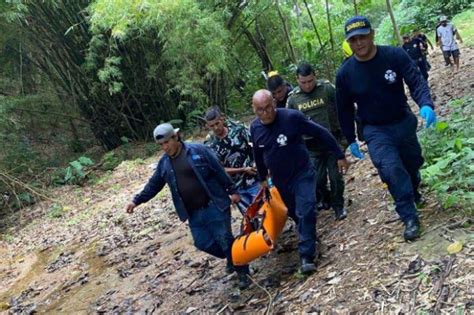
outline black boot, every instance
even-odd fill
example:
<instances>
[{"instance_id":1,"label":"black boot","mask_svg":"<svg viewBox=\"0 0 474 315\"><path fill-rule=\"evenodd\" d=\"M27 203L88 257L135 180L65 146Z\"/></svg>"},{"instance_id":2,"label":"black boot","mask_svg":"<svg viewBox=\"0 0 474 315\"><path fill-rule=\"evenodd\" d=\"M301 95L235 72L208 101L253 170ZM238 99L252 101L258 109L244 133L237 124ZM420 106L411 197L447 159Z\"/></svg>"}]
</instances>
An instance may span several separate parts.
<instances>
[{"instance_id":1,"label":"black boot","mask_svg":"<svg viewBox=\"0 0 474 315\"><path fill-rule=\"evenodd\" d=\"M414 240L420 237L420 223L418 219L419 218L410 218L412 219L408 219L405 223L405 226L404 237L406 241L409 241Z\"/></svg>"},{"instance_id":2,"label":"black boot","mask_svg":"<svg viewBox=\"0 0 474 315\"><path fill-rule=\"evenodd\" d=\"M225 268L225 272L228 274L232 274L235 270L235 268L231 261L228 260Z\"/></svg>"},{"instance_id":3,"label":"black boot","mask_svg":"<svg viewBox=\"0 0 474 315\"><path fill-rule=\"evenodd\" d=\"M336 208L335 211L335 218L337 221L345 219L347 216L347 209L343 208Z\"/></svg>"},{"instance_id":4,"label":"black boot","mask_svg":"<svg viewBox=\"0 0 474 315\"><path fill-rule=\"evenodd\" d=\"M251 283L251 281L249 277L248 276L248 272L244 271L240 271L236 274L238 274L238 285L239 289L243 290L249 287Z\"/></svg>"},{"instance_id":5,"label":"black boot","mask_svg":"<svg viewBox=\"0 0 474 315\"><path fill-rule=\"evenodd\" d=\"M303 257L301 260L300 272L303 274L310 274L316 271L316 266L313 260L314 259L311 259Z\"/></svg>"},{"instance_id":6,"label":"black boot","mask_svg":"<svg viewBox=\"0 0 474 315\"><path fill-rule=\"evenodd\" d=\"M415 196L414 200L417 209L423 209L426 204L426 199L417 191L416 190L414 194Z\"/></svg>"}]
</instances>

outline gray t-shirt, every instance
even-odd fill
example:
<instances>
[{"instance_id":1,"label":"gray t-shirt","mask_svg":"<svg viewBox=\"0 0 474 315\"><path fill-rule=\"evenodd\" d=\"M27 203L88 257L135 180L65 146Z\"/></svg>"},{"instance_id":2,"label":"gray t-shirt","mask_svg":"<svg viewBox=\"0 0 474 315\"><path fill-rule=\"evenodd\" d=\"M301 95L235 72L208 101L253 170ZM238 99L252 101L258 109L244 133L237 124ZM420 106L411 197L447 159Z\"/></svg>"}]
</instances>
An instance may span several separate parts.
<instances>
[{"instance_id":1,"label":"gray t-shirt","mask_svg":"<svg viewBox=\"0 0 474 315\"><path fill-rule=\"evenodd\" d=\"M450 51L457 50L458 48L454 35L456 31L456 29L454 25L450 23L449 22L446 26L440 25L437 29L437 33L440 38L441 42L441 47L443 51Z\"/></svg>"}]
</instances>

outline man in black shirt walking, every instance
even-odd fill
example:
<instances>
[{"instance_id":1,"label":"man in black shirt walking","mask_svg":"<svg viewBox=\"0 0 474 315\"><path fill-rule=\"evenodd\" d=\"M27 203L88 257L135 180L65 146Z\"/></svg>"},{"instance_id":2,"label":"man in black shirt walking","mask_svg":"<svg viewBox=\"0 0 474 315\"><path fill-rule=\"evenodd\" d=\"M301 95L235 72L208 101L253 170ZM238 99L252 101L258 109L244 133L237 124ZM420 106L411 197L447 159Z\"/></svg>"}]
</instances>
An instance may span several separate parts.
<instances>
[{"instance_id":1,"label":"man in black shirt walking","mask_svg":"<svg viewBox=\"0 0 474 315\"><path fill-rule=\"evenodd\" d=\"M413 61L417 66L425 79L428 80L428 70L426 67L426 63L423 57L423 43L420 39L416 38L412 38L407 34L403 36L403 42L404 42L402 47L407 53Z\"/></svg>"},{"instance_id":2,"label":"man in black shirt walking","mask_svg":"<svg viewBox=\"0 0 474 315\"><path fill-rule=\"evenodd\" d=\"M359 152L354 130L354 101L358 106L358 115L363 123L363 134L368 146L371 158L383 182L387 184L396 206L396 210L405 225L404 238L409 241L418 238L420 234L420 224L415 203L421 201L421 196L418 191L420 180L419 170L424 161L416 134L417 120L408 105L403 82L407 84L413 98L420 108L420 114L428 127L436 122L436 115L427 82L403 49L389 46L376 46L374 42L374 32L367 18L359 15L349 19L345 25L346 38L354 53L340 68L336 77L336 99L340 124L344 134L350 144L351 152Z\"/></svg>"}]
</instances>

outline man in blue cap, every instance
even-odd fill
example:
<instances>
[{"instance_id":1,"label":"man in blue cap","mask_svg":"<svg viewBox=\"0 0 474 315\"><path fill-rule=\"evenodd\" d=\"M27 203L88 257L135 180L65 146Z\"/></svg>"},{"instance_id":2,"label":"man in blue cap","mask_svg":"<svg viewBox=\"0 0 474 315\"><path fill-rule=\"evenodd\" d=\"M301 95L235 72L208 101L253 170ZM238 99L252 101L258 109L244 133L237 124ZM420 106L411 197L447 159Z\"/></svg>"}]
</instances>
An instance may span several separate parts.
<instances>
[{"instance_id":1,"label":"man in blue cap","mask_svg":"<svg viewBox=\"0 0 474 315\"><path fill-rule=\"evenodd\" d=\"M184 222L188 220L195 246L200 250L219 258L227 258L226 272L230 273L235 270L239 277L239 287L243 289L249 286L250 280L247 276L249 272L248 266L233 266L231 250L234 239L232 233L230 208L231 202L239 202L240 197L235 186L214 154L209 148L202 144L186 143L182 141L178 133L179 129L175 129L168 122L157 126L154 131L153 136L164 152L153 175L140 193L135 196L125 209L127 213L133 213L135 207L150 200L163 189L165 183L169 186L176 211L180 220Z\"/></svg>"},{"instance_id":2,"label":"man in blue cap","mask_svg":"<svg viewBox=\"0 0 474 315\"><path fill-rule=\"evenodd\" d=\"M345 23L345 36L354 54L339 69L336 78L336 99L340 124L352 154L359 158L363 156L356 141L354 123L354 101L358 106L357 114L363 125L363 135L367 143L372 162L377 169L382 180L386 183L395 202L396 210L405 225L404 240L414 240L420 236L420 225L416 205L422 198L418 191L420 180L419 170L424 161L416 134L417 120L407 103L403 82L408 85L412 97L420 108L420 115L426 122L426 128L437 122L434 106L427 83L416 66L402 48L374 45L374 32L368 19L362 16L354 16Z\"/></svg>"}]
</instances>

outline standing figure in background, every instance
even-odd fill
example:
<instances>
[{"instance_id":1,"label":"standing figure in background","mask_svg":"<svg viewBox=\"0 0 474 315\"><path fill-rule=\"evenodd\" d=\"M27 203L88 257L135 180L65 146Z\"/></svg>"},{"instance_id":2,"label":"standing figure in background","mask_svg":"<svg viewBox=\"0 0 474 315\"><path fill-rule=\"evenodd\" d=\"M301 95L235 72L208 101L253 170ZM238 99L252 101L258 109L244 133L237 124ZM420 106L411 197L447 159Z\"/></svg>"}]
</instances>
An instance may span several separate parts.
<instances>
[{"instance_id":1,"label":"standing figure in background","mask_svg":"<svg viewBox=\"0 0 474 315\"><path fill-rule=\"evenodd\" d=\"M456 39L458 39L460 43L462 43L462 39L457 29L453 24L448 22L447 16L440 16L440 25L437 29L438 41L438 45L442 48L444 59L450 60L451 55L457 70L459 69L459 65L460 53L459 48L457 44Z\"/></svg>"},{"instance_id":2,"label":"standing figure in background","mask_svg":"<svg viewBox=\"0 0 474 315\"><path fill-rule=\"evenodd\" d=\"M434 48L431 42L425 34L421 32L417 29L414 29L412 33L412 38L414 38L418 39L422 42L423 46L422 45L423 59L424 63L425 61L427 71L430 71L431 67L427 57L429 53L428 51L429 47L433 50L434 50Z\"/></svg>"},{"instance_id":3,"label":"standing figure in background","mask_svg":"<svg viewBox=\"0 0 474 315\"><path fill-rule=\"evenodd\" d=\"M423 58L423 44L421 40L417 38L412 38L407 34L403 36L403 42L404 42L402 47L407 53L413 61L417 66L423 76L427 80L428 78L428 71L426 67L426 64Z\"/></svg>"},{"instance_id":4,"label":"standing figure in background","mask_svg":"<svg viewBox=\"0 0 474 315\"><path fill-rule=\"evenodd\" d=\"M277 108L285 108L289 94L294 88L280 76L277 71L272 71L268 73L267 86L268 90L272 93L273 98L275 99Z\"/></svg>"}]
</instances>

